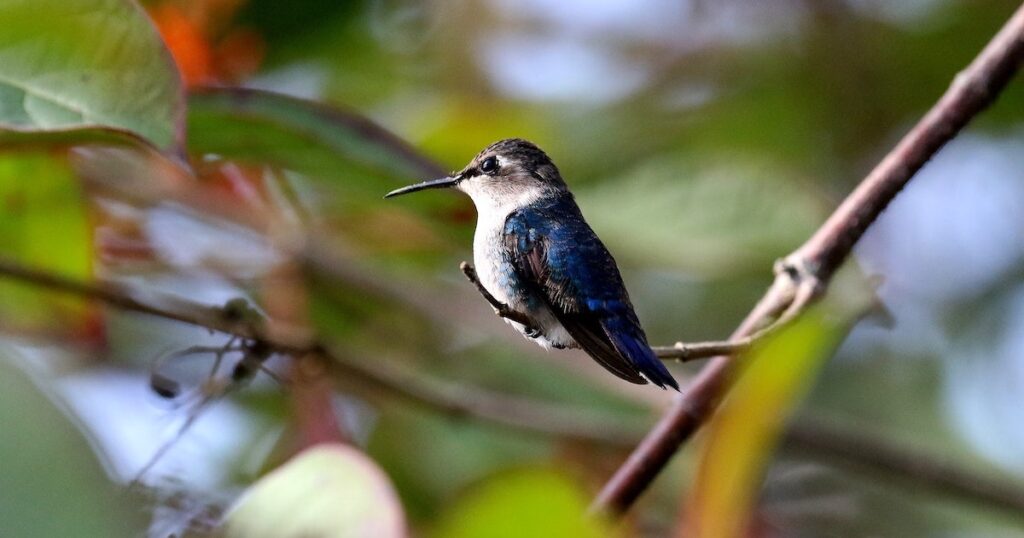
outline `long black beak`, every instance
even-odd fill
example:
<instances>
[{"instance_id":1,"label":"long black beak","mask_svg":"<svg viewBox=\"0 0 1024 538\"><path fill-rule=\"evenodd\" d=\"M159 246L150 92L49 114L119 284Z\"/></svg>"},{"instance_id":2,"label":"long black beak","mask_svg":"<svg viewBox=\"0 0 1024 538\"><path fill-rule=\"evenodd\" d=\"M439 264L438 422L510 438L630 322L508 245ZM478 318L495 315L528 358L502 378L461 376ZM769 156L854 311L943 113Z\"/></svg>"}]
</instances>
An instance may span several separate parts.
<instances>
[{"instance_id":1,"label":"long black beak","mask_svg":"<svg viewBox=\"0 0 1024 538\"><path fill-rule=\"evenodd\" d=\"M455 186L459 180L457 177L446 177L442 178L426 181L397 189L386 194L384 198L388 198L428 189L449 188Z\"/></svg>"}]
</instances>

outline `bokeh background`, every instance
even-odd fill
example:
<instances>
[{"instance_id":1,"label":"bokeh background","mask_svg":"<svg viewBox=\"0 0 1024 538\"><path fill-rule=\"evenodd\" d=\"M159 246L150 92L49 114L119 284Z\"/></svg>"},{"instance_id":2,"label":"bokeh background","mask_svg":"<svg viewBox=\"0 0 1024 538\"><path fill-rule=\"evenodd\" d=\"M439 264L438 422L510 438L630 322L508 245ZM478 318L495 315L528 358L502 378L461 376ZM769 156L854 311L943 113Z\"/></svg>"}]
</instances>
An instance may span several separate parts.
<instances>
[{"instance_id":1,"label":"bokeh background","mask_svg":"<svg viewBox=\"0 0 1024 538\"><path fill-rule=\"evenodd\" d=\"M296 269L252 232L109 184L127 175L159 185L162 172L137 154L82 147L56 159L54 152L0 152L1 238L31 261L84 274L213 305L246 296L272 316L315 327L336 341L348 361L450 390L489 391L560 404L641 434L670 400L670 394L617 381L579 352L545 352L518 337L499 321L457 270L470 256L475 213L468 199L438 191L384 202L383 193L418 178L420 168L382 165L389 157L333 140L316 129L326 110L304 119L286 104L259 101L235 108L201 86L245 86L315 101L372 119L448 170L457 169L491 141L514 136L532 140L553 156L589 221L617 259L652 344L725 338L770 283L772 262L798 246L941 93L1016 8L1013 1L923 0L733 1L512 1L163 0L144 2L190 88L187 146L203 192L221 205L268 214L277 230L315 229L340 253L332 278L295 278ZM855 269L875 279L890 323L871 315L857 325L818 375L794 418L885 440L990 478L1024 485L1024 140L1024 84L1019 80L927 166L856 246ZM204 407L194 395L167 402L149 384L157 357L197 344L221 345L227 338L201 329L47 295L5 282L0 289L0 418L0 520L25 533L77 529L107 536L110 513L132 533L205 535L239 492L286 457L296 437L296 399L265 375ZM347 441L363 450L390 479L412 533L424 536L488 535L504 524L499 506L582 507L628 452L628 443L610 446L530 433L417 405L339 374L328 400ZM1024 536L1021 513L944 492L789 441L772 454L750 533L767 536ZM660 537L676 524L702 439L682 451L616 533ZM189 356L158 367L183 385L201 391L212 358ZM131 491L124 487L187 420L192 423ZM672 367L683 382L699 364ZM272 358L269 367L287 372L289 361Z\"/></svg>"}]
</instances>

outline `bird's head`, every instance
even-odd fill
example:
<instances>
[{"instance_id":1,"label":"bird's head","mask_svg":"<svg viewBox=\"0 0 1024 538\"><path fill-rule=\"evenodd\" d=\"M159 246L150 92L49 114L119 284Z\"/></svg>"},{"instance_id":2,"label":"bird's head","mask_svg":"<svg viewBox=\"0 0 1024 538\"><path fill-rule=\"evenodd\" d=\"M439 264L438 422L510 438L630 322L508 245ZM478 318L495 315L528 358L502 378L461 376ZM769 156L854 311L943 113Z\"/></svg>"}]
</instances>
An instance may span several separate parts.
<instances>
[{"instance_id":1,"label":"bird's head","mask_svg":"<svg viewBox=\"0 0 1024 538\"><path fill-rule=\"evenodd\" d=\"M468 194L477 206L516 206L568 190L553 162L542 150L532 143L521 139L505 139L490 145L473 158L466 167L448 177L422 182L392 191L385 196L387 198L426 189L441 188L455 188Z\"/></svg>"}]
</instances>

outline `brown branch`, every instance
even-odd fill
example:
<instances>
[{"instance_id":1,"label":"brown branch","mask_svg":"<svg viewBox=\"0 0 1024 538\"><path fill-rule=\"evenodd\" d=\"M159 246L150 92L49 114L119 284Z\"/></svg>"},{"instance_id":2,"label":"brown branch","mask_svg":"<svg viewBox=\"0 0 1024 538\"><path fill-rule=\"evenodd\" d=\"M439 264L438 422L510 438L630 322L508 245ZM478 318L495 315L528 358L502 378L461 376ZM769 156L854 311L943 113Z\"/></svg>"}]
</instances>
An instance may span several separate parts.
<instances>
[{"instance_id":1,"label":"brown branch","mask_svg":"<svg viewBox=\"0 0 1024 538\"><path fill-rule=\"evenodd\" d=\"M524 432L625 448L631 446L642 432L624 425L624 421L591 415L588 411L534 401L530 399L463 388L457 385L430 381L422 375L376 360L369 366L332 350L328 345L311 339L297 331L268 328L237 315L238 306L230 302L224 307L212 307L177 298L174 309L149 304L133 297L130 289L112 284L87 284L43 271L26 267L12 260L0 258L0 274L53 292L70 294L96 300L116 308L188 324L260 342L277 352L299 357L310 355L326 357L328 366L349 380L354 388L366 391L368 397L378 397L387 394L407 403L437 409L449 415L473 417Z\"/></svg>"},{"instance_id":2,"label":"brown branch","mask_svg":"<svg viewBox=\"0 0 1024 538\"><path fill-rule=\"evenodd\" d=\"M243 319L238 319L235 310L228 305L221 307L204 305L168 296L151 296L152 303L163 302L169 306L161 307L139 299L128 288L112 283L92 284L81 282L54 274L27 267L12 260L0 257L0 274L56 292L70 294L95 299L122 310L131 311L202 327L252 340L273 341L276 348L288 352L302 352L310 347L308 336L297 331L279 329L272 335L262 328Z\"/></svg>"},{"instance_id":3,"label":"brown branch","mask_svg":"<svg viewBox=\"0 0 1024 538\"><path fill-rule=\"evenodd\" d=\"M777 267L775 281L762 299L734 333L733 340L749 336L775 312L784 311L793 316L817 296L869 226L921 167L977 114L989 105L1007 84L1024 59L1024 9L1023 5L970 65L956 77L951 86L938 102L861 183L812 237ZM603 488L591 507L595 511L619 514L626 511L662 470L681 445L690 437L714 410L720 397L730 362L727 356L711 359Z\"/></svg>"}]
</instances>

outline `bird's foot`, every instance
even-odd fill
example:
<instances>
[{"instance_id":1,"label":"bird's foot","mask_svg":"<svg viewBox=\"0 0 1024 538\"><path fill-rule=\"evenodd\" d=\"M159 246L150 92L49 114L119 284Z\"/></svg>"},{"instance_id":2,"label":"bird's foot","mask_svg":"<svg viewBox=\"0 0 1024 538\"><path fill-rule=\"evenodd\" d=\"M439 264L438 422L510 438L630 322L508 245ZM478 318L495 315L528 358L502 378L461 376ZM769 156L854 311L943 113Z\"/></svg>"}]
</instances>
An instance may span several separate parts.
<instances>
[{"instance_id":1,"label":"bird's foot","mask_svg":"<svg viewBox=\"0 0 1024 538\"><path fill-rule=\"evenodd\" d=\"M503 318L520 324L526 327L527 335L531 338L535 338L541 335L539 331L531 326L532 321L525 314L516 311L512 309L507 305L497 300L483 285L479 280L472 264L464 261L460 263L460 269L469 281L474 284L478 291L493 308L496 315Z\"/></svg>"}]
</instances>

